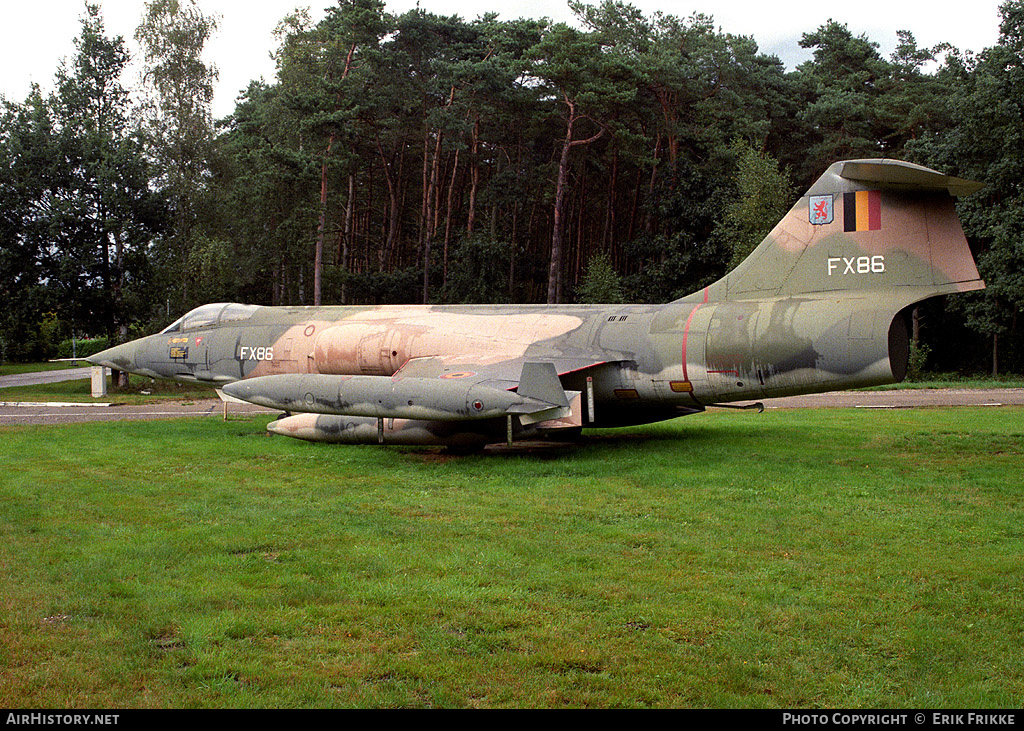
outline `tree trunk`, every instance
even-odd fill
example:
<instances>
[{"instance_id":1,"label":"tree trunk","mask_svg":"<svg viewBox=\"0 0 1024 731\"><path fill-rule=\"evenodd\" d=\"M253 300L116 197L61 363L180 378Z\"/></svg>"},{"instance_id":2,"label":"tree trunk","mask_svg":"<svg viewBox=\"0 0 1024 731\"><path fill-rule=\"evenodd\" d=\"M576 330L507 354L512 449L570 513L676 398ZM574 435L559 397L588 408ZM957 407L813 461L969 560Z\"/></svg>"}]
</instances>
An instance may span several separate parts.
<instances>
[{"instance_id":1,"label":"tree trunk","mask_svg":"<svg viewBox=\"0 0 1024 731\"><path fill-rule=\"evenodd\" d=\"M568 175L568 166L569 154L572 147L588 144L595 141L603 135L604 131L603 127L594 135L589 138L581 140L573 140L574 123L579 118L576 113L576 103L564 95L564 101L568 110L566 121L566 135L563 141L558 168L553 216L551 255L549 267L547 301L548 305L562 302L562 278L561 273L564 245L564 235L565 223L564 219L565 191Z\"/></svg>"},{"instance_id":2,"label":"tree trunk","mask_svg":"<svg viewBox=\"0 0 1024 731\"><path fill-rule=\"evenodd\" d=\"M324 154L321 169L320 209L315 247L314 264L313 304L318 307L321 303L322 275L323 263L323 246L326 226L327 178L327 166L337 131L332 130L329 137L327 148ZM341 78L343 82L350 73L353 57L357 44L352 42L348 50ZM340 92L335 99L335 111L339 110L341 97Z\"/></svg>"},{"instance_id":3,"label":"tree trunk","mask_svg":"<svg viewBox=\"0 0 1024 731\"><path fill-rule=\"evenodd\" d=\"M459 165L460 150L456 148L454 155L453 167L447 194L444 241L443 246L442 279L442 286L447 285L448 261L448 257L452 226L454 193Z\"/></svg>"},{"instance_id":4,"label":"tree trunk","mask_svg":"<svg viewBox=\"0 0 1024 731\"><path fill-rule=\"evenodd\" d=\"M479 148L479 119L477 119L474 124L472 136L471 149L471 185L469 197L467 221L467 235L472 235L474 229L475 219L476 201L480 177L478 150Z\"/></svg>"},{"instance_id":5,"label":"tree trunk","mask_svg":"<svg viewBox=\"0 0 1024 731\"><path fill-rule=\"evenodd\" d=\"M127 389L129 386L129 372L125 371L112 371L113 380L115 385L118 389ZM128 326L122 323L119 327L119 342L128 342Z\"/></svg>"},{"instance_id":6,"label":"tree trunk","mask_svg":"<svg viewBox=\"0 0 1024 731\"><path fill-rule=\"evenodd\" d=\"M339 250L335 261L347 274L348 270L349 254L352 245L353 227L354 203L355 192L354 187L354 174L350 173L348 177L348 195L345 213L344 226L339 244ZM340 294L341 304L346 304L346 290L345 281L343 277Z\"/></svg>"},{"instance_id":7,"label":"tree trunk","mask_svg":"<svg viewBox=\"0 0 1024 731\"><path fill-rule=\"evenodd\" d=\"M563 143L558 167L553 215L553 227L548 279L547 304L555 304L560 302L560 293L564 229L564 202L569 154L571 147L573 120L571 116L567 125L567 132Z\"/></svg>"},{"instance_id":8,"label":"tree trunk","mask_svg":"<svg viewBox=\"0 0 1024 731\"><path fill-rule=\"evenodd\" d=\"M437 196L439 172L443 132L437 130L433 160L431 161L429 178L424 196L423 258L424 271L423 279L422 304L429 304L430 270L430 257L432 240L435 234L435 228L437 205Z\"/></svg>"},{"instance_id":9,"label":"tree trunk","mask_svg":"<svg viewBox=\"0 0 1024 731\"><path fill-rule=\"evenodd\" d=\"M326 224L327 198L327 166L336 133L332 132L328 140L328 144L322 160L321 171L320 205L317 232L315 244L314 265L313 304L318 307L321 303L322 273L323 263L323 247Z\"/></svg>"},{"instance_id":10,"label":"tree trunk","mask_svg":"<svg viewBox=\"0 0 1024 731\"><path fill-rule=\"evenodd\" d=\"M998 334L993 332L992 349L992 377L998 377Z\"/></svg>"},{"instance_id":11,"label":"tree trunk","mask_svg":"<svg viewBox=\"0 0 1024 731\"><path fill-rule=\"evenodd\" d=\"M378 136L377 143L378 151L382 161L382 167L388 192L389 208L388 222L384 249L379 252L378 259L379 271L387 271L396 242L400 218L400 212L395 178L391 173L388 159L381 142ZM398 179L401 179L404 155L400 153Z\"/></svg>"}]
</instances>

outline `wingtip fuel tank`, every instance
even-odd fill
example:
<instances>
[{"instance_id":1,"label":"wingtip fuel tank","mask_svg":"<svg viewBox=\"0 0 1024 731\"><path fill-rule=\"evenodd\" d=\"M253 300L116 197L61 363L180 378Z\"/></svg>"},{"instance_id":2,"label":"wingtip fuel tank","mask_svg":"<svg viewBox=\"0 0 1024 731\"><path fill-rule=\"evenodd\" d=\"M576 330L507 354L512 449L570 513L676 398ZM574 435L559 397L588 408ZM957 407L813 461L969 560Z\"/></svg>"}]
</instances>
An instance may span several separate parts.
<instances>
[{"instance_id":1,"label":"wingtip fuel tank","mask_svg":"<svg viewBox=\"0 0 1024 731\"><path fill-rule=\"evenodd\" d=\"M434 421L473 421L505 417L510 413L531 413L550 409L557 405L522 396L515 392L457 379L395 378L384 376L348 376L309 374L286 374L278 376L262 376L226 385L222 390L231 397L259 405L288 412L294 411L332 415Z\"/></svg>"}]
</instances>

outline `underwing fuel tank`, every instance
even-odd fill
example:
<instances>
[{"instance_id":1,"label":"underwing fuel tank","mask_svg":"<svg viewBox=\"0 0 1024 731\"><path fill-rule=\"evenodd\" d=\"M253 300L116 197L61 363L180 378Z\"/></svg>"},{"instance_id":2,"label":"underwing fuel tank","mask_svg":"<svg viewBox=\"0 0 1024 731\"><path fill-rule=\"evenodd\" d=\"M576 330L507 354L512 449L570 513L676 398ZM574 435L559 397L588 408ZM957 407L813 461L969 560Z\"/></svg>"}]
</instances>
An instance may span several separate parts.
<instances>
[{"instance_id":1,"label":"underwing fuel tank","mask_svg":"<svg viewBox=\"0 0 1024 731\"><path fill-rule=\"evenodd\" d=\"M386 376L344 376L313 374L288 374L253 378L236 382L222 388L227 395L255 404L284 411L380 418L395 418L434 421L478 420L551 409L552 405L506 390L454 380L415 378L392 379Z\"/></svg>"},{"instance_id":2,"label":"underwing fuel tank","mask_svg":"<svg viewBox=\"0 0 1024 731\"><path fill-rule=\"evenodd\" d=\"M454 421L424 421L401 419L384 419L303 413L283 417L269 423L267 429L272 433L312 442L339 444L377 444L442 446L460 448L477 448L503 439L505 426L499 422L492 424L490 428L481 428L486 423L476 422L470 428Z\"/></svg>"}]
</instances>

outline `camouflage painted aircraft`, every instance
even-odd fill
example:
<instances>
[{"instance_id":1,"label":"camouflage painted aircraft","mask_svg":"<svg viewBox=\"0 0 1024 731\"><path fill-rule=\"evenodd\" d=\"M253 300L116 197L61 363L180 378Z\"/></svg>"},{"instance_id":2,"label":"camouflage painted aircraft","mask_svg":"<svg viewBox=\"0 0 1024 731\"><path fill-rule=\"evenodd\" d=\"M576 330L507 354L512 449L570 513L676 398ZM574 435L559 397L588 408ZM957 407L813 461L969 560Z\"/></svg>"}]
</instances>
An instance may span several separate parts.
<instances>
[{"instance_id":1,"label":"camouflage painted aircraft","mask_svg":"<svg viewBox=\"0 0 1024 731\"><path fill-rule=\"evenodd\" d=\"M574 434L587 427L611 427L654 422L737 402L898 382L905 377L910 353L906 319L910 306L929 297L984 288L955 212L952 196L971 194L982 185L907 163L888 160L858 160L834 163L744 262L719 281L691 295L664 305L379 306L269 307L223 303L197 307L160 333L98 353L90 362L150 377L209 384L231 397L286 412L267 427L273 432L307 440L342 443L429 444L469 447L545 436Z\"/></svg>"}]
</instances>

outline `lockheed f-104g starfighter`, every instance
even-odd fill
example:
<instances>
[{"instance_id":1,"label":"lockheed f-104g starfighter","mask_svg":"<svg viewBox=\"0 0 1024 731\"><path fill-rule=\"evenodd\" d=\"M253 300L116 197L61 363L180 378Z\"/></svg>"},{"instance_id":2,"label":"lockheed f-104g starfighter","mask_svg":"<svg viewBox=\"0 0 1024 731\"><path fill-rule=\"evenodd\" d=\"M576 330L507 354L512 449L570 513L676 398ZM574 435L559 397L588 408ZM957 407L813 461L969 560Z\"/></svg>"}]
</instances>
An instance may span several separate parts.
<instances>
[{"instance_id":1,"label":"lockheed f-104g starfighter","mask_svg":"<svg viewBox=\"0 0 1024 731\"><path fill-rule=\"evenodd\" d=\"M833 163L743 263L716 283L669 304L268 307L228 303L205 305L188 313L160 333L103 351L89 359L92 363L155 378L208 384L235 398L284 411L269 430L307 440L343 443L434 444L469 447L548 435L574 434L585 428L643 424L703 411L709 406L897 382L906 376L909 353L907 313L921 299L984 288L955 211L953 196L967 195L982 186L916 165L890 160L854 160Z\"/></svg>"}]
</instances>

